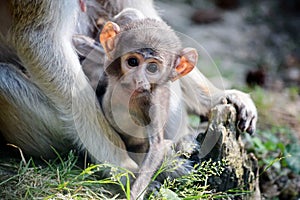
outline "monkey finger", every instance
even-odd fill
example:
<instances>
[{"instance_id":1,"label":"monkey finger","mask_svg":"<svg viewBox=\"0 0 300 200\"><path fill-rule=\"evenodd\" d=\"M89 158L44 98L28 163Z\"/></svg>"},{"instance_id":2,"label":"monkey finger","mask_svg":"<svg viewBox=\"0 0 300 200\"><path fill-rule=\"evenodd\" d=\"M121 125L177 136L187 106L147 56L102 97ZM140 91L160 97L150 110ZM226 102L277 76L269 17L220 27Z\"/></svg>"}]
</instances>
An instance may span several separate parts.
<instances>
[{"instance_id":1,"label":"monkey finger","mask_svg":"<svg viewBox=\"0 0 300 200\"><path fill-rule=\"evenodd\" d=\"M244 109L240 109L242 110L237 110L238 114L237 112L237 128L242 132L244 132L246 129L247 123L249 124L249 122L247 122L247 121L246 110Z\"/></svg>"},{"instance_id":2,"label":"monkey finger","mask_svg":"<svg viewBox=\"0 0 300 200\"><path fill-rule=\"evenodd\" d=\"M254 134L256 129L256 125L257 117L254 116L251 121L249 126L246 131L248 133L251 135L253 135Z\"/></svg>"},{"instance_id":3,"label":"monkey finger","mask_svg":"<svg viewBox=\"0 0 300 200\"><path fill-rule=\"evenodd\" d=\"M223 104L228 104L229 103L226 97L222 97L220 100L220 103Z\"/></svg>"},{"instance_id":4,"label":"monkey finger","mask_svg":"<svg viewBox=\"0 0 300 200\"><path fill-rule=\"evenodd\" d=\"M241 132L245 132L248 128L251 123L251 118L252 120L251 113L249 116L249 111L248 113L246 109L243 109L239 112L238 117L238 128L239 128Z\"/></svg>"},{"instance_id":5,"label":"monkey finger","mask_svg":"<svg viewBox=\"0 0 300 200\"><path fill-rule=\"evenodd\" d=\"M246 132L250 134L251 135L255 132L256 128L257 116L256 112L253 112L252 110L244 108L238 115L238 127L242 132Z\"/></svg>"}]
</instances>

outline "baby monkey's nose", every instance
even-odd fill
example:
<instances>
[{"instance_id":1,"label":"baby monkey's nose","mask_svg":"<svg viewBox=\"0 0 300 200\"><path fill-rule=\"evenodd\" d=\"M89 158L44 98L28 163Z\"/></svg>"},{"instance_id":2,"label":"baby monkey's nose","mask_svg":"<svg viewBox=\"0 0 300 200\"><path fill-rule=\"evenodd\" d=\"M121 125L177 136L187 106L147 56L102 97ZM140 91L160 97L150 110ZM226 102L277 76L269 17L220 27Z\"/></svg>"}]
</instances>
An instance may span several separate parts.
<instances>
[{"instance_id":1,"label":"baby monkey's nose","mask_svg":"<svg viewBox=\"0 0 300 200\"><path fill-rule=\"evenodd\" d=\"M151 87L152 86L148 83L144 83L146 82L142 80L138 81L136 83L136 91L141 92L143 92L150 91Z\"/></svg>"}]
</instances>

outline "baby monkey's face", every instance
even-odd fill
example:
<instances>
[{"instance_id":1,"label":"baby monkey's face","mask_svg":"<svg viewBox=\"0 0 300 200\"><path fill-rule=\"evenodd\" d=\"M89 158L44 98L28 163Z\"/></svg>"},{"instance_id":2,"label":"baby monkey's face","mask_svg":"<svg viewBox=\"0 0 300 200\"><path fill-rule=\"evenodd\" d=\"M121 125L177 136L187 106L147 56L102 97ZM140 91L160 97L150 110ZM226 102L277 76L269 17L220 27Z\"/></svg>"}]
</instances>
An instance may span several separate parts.
<instances>
[{"instance_id":1,"label":"baby monkey's face","mask_svg":"<svg viewBox=\"0 0 300 200\"><path fill-rule=\"evenodd\" d=\"M132 92L142 93L145 92L151 92L154 86L166 82L166 78L165 77L167 69L164 57L162 56L154 50L150 48L144 48L146 49L141 49L127 53L121 57L121 68L123 76L121 82L123 86Z\"/></svg>"},{"instance_id":2,"label":"baby monkey's face","mask_svg":"<svg viewBox=\"0 0 300 200\"><path fill-rule=\"evenodd\" d=\"M196 65L198 57L197 51L192 48L181 48L179 39L173 31L167 25L160 21L151 19L144 19L135 21L121 30L118 24L111 22L106 23L100 35L100 41L105 51L106 55L105 67L111 87L118 88L120 96L130 93L135 93L139 94L152 93L158 87L167 86L167 82L176 80L189 73Z\"/></svg>"}]
</instances>

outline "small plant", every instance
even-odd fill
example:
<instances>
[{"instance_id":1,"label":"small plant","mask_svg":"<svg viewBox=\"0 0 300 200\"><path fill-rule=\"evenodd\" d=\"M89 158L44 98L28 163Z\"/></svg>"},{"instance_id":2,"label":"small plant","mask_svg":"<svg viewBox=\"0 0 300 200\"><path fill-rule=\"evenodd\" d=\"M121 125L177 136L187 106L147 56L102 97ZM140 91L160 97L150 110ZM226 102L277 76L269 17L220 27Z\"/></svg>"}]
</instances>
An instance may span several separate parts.
<instances>
[{"instance_id":1,"label":"small plant","mask_svg":"<svg viewBox=\"0 0 300 200\"><path fill-rule=\"evenodd\" d=\"M226 192L214 192L214 190L210 189L208 183L208 179L213 176L220 176L223 172L227 164L226 160L214 162L210 160L208 161L204 161L200 164L195 166L192 171L192 172L184 176L180 177L176 179L167 178L162 185L160 189L156 195L151 195L149 199L158 200L156 199L167 200L181 200L204 199L217 199L228 198L236 195L240 195L243 193L241 190L231 191L227 191L231 193L230 194Z\"/></svg>"},{"instance_id":2,"label":"small plant","mask_svg":"<svg viewBox=\"0 0 300 200\"><path fill-rule=\"evenodd\" d=\"M254 152L254 153L258 158L260 167L266 167L270 168L270 167L278 173L282 172L283 168L289 168L293 170L293 172L300 174L300 147L299 143L290 129L286 127L278 127L274 126L269 129L263 130L257 130L257 134L253 137L246 135L246 139L248 143L248 151Z\"/></svg>"}]
</instances>

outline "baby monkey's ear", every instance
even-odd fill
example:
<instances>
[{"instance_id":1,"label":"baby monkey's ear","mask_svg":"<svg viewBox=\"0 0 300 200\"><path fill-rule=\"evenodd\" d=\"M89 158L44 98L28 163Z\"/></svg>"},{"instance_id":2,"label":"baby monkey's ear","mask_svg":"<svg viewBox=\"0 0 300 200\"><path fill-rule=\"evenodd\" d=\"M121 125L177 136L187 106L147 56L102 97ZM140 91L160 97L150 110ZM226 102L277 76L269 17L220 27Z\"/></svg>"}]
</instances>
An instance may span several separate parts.
<instances>
[{"instance_id":1,"label":"baby monkey's ear","mask_svg":"<svg viewBox=\"0 0 300 200\"><path fill-rule=\"evenodd\" d=\"M180 55L181 56L177 59L175 68L172 70L174 70L171 76L171 80L174 81L184 76L194 69L193 68L197 65L198 55L196 49L192 48L185 48L181 51Z\"/></svg>"},{"instance_id":2,"label":"baby monkey's ear","mask_svg":"<svg viewBox=\"0 0 300 200\"><path fill-rule=\"evenodd\" d=\"M103 28L100 35L100 42L102 45L105 51L106 55L110 58L110 53L114 50L116 41L115 42L115 37L120 31L120 27L115 23L110 21L106 23Z\"/></svg>"}]
</instances>

